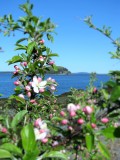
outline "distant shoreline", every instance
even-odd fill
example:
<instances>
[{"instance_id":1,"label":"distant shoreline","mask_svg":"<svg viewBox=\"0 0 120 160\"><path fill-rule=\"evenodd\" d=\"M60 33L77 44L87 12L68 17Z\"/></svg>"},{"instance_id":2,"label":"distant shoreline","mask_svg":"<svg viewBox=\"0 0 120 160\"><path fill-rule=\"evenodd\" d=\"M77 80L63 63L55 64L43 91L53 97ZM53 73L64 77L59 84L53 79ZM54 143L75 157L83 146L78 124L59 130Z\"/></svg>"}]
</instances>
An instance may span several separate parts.
<instances>
[{"instance_id":1,"label":"distant shoreline","mask_svg":"<svg viewBox=\"0 0 120 160\"><path fill-rule=\"evenodd\" d=\"M49 74L52 75L66 75L77 74L75 75L80 74L84 74L82 75L88 74L92 74L88 72L77 72L75 73L68 73L70 74L64 73L47 73L48 76ZM0 71L0 73L13 73L15 71ZM95 73L98 75L108 75L110 73Z\"/></svg>"}]
</instances>

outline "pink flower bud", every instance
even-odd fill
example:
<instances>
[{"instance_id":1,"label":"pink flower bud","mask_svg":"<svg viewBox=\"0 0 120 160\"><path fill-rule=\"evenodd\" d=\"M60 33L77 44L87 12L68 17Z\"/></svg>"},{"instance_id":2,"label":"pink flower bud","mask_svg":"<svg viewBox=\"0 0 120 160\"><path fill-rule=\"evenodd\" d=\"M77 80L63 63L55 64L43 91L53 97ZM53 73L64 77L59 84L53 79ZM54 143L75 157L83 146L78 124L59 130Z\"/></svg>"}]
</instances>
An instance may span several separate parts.
<instances>
[{"instance_id":1,"label":"pink flower bud","mask_svg":"<svg viewBox=\"0 0 120 160\"><path fill-rule=\"evenodd\" d=\"M29 85L32 86L32 82L29 82Z\"/></svg>"},{"instance_id":2,"label":"pink flower bud","mask_svg":"<svg viewBox=\"0 0 120 160\"><path fill-rule=\"evenodd\" d=\"M48 142L48 140L49 139L45 138L40 141L44 144Z\"/></svg>"},{"instance_id":3,"label":"pink flower bud","mask_svg":"<svg viewBox=\"0 0 120 160\"><path fill-rule=\"evenodd\" d=\"M90 114L93 112L93 108L89 106L87 106L83 108L83 111L84 113L89 115Z\"/></svg>"},{"instance_id":4,"label":"pink flower bud","mask_svg":"<svg viewBox=\"0 0 120 160\"><path fill-rule=\"evenodd\" d=\"M39 83L43 80L42 79L41 77L38 77L38 81Z\"/></svg>"},{"instance_id":5,"label":"pink flower bud","mask_svg":"<svg viewBox=\"0 0 120 160\"><path fill-rule=\"evenodd\" d=\"M50 89L54 91L55 90L56 90L55 86L52 85L51 87L50 85Z\"/></svg>"},{"instance_id":6,"label":"pink flower bud","mask_svg":"<svg viewBox=\"0 0 120 160\"><path fill-rule=\"evenodd\" d=\"M61 122L61 124L65 125L69 122L68 121L67 119L63 119Z\"/></svg>"},{"instance_id":7,"label":"pink flower bud","mask_svg":"<svg viewBox=\"0 0 120 160\"><path fill-rule=\"evenodd\" d=\"M64 111L62 111L61 110L60 115L64 117L66 115Z\"/></svg>"},{"instance_id":8,"label":"pink flower bud","mask_svg":"<svg viewBox=\"0 0 120 160\"><path fill-rule=\"evenodd\" d=\"M68 126L68 130L72 131L73 130L72 126Z\"/></svg>"},{"instance_id":9,"label":"pink flower bud","mask_svg":"<svg viewBox=\"0 0 120 160\"><path fill-rule=\"evenodd\" d=\"M52 65L56 62L52 61L51 61L47 64Z\"/></svg>"},{"instance_id":10,"label":"pink flower bud","mask_svg":"<svg viewBox=\"0 0 120 160\"><path fill-rule=\"evenodd\" d=\"M31 97L31 92L27 92L27 96L30 97Z\"/></svg>"},{"instance_id":11,"label":"pink flower bud","mask_svg":"<svg viewBox=\"0 0 120 160\"><path fill-rule=\"evenodd\" d=\"M17 70L12 73L15 75L17 75L19 72L19 70Z\"/></svg>"},{"instance_id":12,"label":"pink flower bud","mask_svg":"<svg viewBox=\"0 0 120 160\"><path fill-rule=\"evenodd\" d=\"M40 56L39 59L42 63L44 61L44 57L42 56Z\"/></svg>"},{"instance_id":13,"label":"pink flower bud","mask_svg":"<svg viewBox=\"0 0 120 160\"><path fill-rule=\"evenodd\" d=\"M21 82L17 80L17 81L14 82L14 85L19 86Z\"/></svg>"},{"instance_id":14,"label":"pink flower bud","mask_svg":"<svg viewBox=\"0 0 120 160\"><path fill-rule=\"evenodd\" d=\"M74 111L70 111L70 116L72 117L76 116L76 112Z\"/></svg>"},{"instance_id":15,"label":"pink flower bud","mask_svg":"<svg viewBox=\"0 0 120 160\"><path fill-rule=\"evenodd\" d=\"M41 93L42 93L46 90L44 88L40 88L39 91Z\"/></svg>"},{"instance_id":16,"label":"pink flower bud","mask_svg":"<svg viewBox=\"0 0 120 160\"><path fill-rule=\"evenodd\" d=\"M35 120L34 125L35 127L39 127L42 120L40 119L42 118L39 118Z\"/></svg>"},{"instance_id":17,"label":"pink flower bud","mask_svg":"<svg viewBox=\"0 0 120 160\"><path fill-rule=\"evenodd\" d=\"M7 130L4 126L1 130L2 133L7 133Z\"/></svg>"},{"instance_id":18,"label":"pink flower bud","mask_svg":"<svg viewBox=\"0 0 120 160\"><path fill-rule=\"evenodd\" d=\"M44 44L45 41L43 39L39 41L41 43L39 44Z\"/></svg>"},{"instance_id":19,"label":"pink flower bud","mask_svg":"<svg viewBox=\"0 0 120 160\"><path fill-rule=\"evenodd\" d=\"M84 123L84 119L81 118L77 120L78 125L79 124L83 124Z\"/></svg>"},{"instance_id":20,"label":"pink flower bud","mask_svg":"<svg viewBox=\"0 0 120 160\"><path fill-rule=\"evenodd\" d=\"M26 91L30 91L31 89L32 88L28 85L25 87Z\"/></svg>"},{"instance_id":21,"label":"pink flower bud","mask_svg":"<svg viewBox=\"0 0 120 160\"><path fill-rule=\"evenodd\" d=\"M36 103L36 100L35 99L31 99L30 102L32 103Z\"/></svg>"},{"instance_id":22,"label":"pink flower bud","mask_svg":"<svg viewBox=\"0 0 120 160\"><path fill-rule=\"evenodd\" d=\"M16 65L14 65L14 68L17 70L21 69Z\"/></svg>"},{"instance_id":23,"label":"pink flower bud","mask_svg":"<svg viewBox=\"0 0 120 160\"><path fill-rule=\"evenodd\" d=\"M58 141L54 141L52 144L53 147L58 145L59 144Z\"/></svg>"},{"instance_id":24,"label":"pink flower bud","mask_svg":"<svg viewBox=\"0 0 120 160\"><path fill-rule=\"evenodd\" d=\"M94 123L92 123L91 126L92 128L96 128L98 126Z\"/></svg>"},{"instance_id":25,"label":"pink flower bud","mask_svg":"<svg viewBox=\"0 0 120 160\"><path fill-rule=\"evenodd\" d=\"M105 117L101 119L101 122L104 123L108 123L109 121L110 120L106 117Z\"/></svg>"},{"instance_id":26,"label":"pink flower bud","mask_svg":"<svg viewBox=\"0 0 120 160\"><path fill-rule=\"evenodd\" d=\"M51 118L54 116L51 114L48 116Z\"/></svg>"},{"instance_id":27,"label":"pink flower bud","mask_svg":"<svg viewBox=\"0 0 120 160\"><path fill-rule=\"evenodd\" d=\"M93 91L93 93L96 93L97 92L97 88L94 88Z\"/></svg>"}]
</instances>

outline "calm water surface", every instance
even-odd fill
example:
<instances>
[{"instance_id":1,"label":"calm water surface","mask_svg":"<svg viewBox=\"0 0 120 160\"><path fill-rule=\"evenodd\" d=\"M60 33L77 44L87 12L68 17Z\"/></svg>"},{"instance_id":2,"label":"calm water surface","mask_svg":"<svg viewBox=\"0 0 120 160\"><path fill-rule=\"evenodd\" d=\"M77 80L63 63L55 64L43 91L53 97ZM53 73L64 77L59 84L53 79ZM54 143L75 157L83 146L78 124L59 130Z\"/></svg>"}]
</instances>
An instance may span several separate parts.
<instances>
[{"instance_id":1,"label":"calm water surface","mask_svg":"<svg viewBox=\"0 0 120 160\"><path fill-rule=\"evenodd\" d=\"M48 74L50 75L46 75L46 78L51 77L55 79L58 84L59 84L57 88L57 92L54 93L57 95L59 95L65 92L71 91L70 90L70 88L82 89L86 89L87 85L88 86L90 78L90 75L88 74L78 74L62 75L52 75ZM0 98L3 98L8 97L14 93L15 84L14 86L13 82L15 81L15 77L14 79L10 78L12 77L12 73L2 73L1 71L0 76L0 93L4 95ZM97 74L97 80L94 85L99 88L101 87L101 84L109 80L110 77L108 75L104 74Z\"/></svg>"}]
</instances>

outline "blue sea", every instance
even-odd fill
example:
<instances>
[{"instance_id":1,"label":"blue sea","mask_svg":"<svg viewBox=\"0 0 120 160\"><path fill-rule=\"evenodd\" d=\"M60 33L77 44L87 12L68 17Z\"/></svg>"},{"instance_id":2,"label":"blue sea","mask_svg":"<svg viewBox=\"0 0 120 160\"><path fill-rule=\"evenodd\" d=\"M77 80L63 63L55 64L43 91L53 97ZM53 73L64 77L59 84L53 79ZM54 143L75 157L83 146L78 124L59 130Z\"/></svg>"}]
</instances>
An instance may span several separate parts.
<instances>
[{"instance_id":1,"label":"blue sea","mask_svg":"<svg viewBox=\"0 0 120 160\"><path fill-rule=\"evenodd\" d=\"M58 84L57 89L58 90L54 93L57 95L59 95L66 92L70 91L71 88L82 89L86 89L86 88L89 84L90 78L90 74L84 73L81 73L77 74L61 75L54 75L52 74L46 75L46 78L51 77L55 79ZM0 72L0 94L2 94L2 97L0 98L6 98L13 94L14 92L15 85L13 83L15 80L15 78L10 78L12 77L12 73L10 72ZM97 74L96 77L97 79L95 83L93 84L98 88L99 88L106 82L111 78L106 74Z\"/></svg>"}]
</instances>

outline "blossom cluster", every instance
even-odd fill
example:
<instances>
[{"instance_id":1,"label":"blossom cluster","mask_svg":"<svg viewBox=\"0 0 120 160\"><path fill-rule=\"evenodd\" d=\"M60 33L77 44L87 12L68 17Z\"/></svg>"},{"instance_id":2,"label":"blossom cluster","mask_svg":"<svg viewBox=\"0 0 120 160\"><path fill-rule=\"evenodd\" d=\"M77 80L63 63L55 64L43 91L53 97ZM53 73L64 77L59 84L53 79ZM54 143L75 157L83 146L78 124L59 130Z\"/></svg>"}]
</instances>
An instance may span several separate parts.
<instances>
[{"instance_id":1,"label":"blossom cluster","mask_svg":"<svg viewBox=\"0 0 120 160\"><path fill-rule=\"evenodd\" d=\"M40 118L39 118L35 120L34 125L35 128L34 129L35 136L36 140L39 140L43 143L47 143L48 142L49 132L50 132L48 128L47 129L47 124Z\"/></svg>"}]
</instances>

